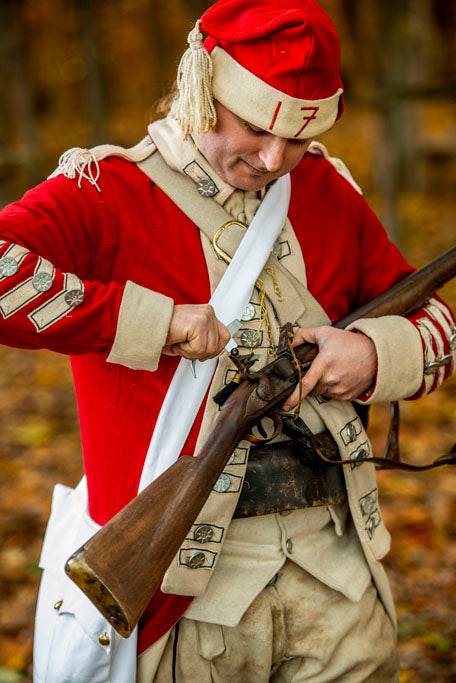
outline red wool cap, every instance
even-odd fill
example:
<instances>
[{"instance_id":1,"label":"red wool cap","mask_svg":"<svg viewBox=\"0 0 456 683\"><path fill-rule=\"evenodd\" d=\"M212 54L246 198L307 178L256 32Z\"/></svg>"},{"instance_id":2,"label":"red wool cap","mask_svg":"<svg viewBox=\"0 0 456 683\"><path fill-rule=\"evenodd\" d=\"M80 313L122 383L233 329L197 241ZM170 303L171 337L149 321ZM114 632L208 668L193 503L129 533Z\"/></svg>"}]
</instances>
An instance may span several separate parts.
<instances>
[{"instance_id":1,"label":"red wool cap","mask_svg":"<svg viewBox=\"0 0 456 683\"><path fill-rule=\"evenodd\" d=\"M221 0L206 11L201 18L201 27L207 35L204 46L211 55L214 69L213 84L213 96L241 118L283 137L308 138L319 134L330 128L343 112L342 87L340 76L340 47L338 35L329 17L314 0Z\"/></svg>"}]
</instances>

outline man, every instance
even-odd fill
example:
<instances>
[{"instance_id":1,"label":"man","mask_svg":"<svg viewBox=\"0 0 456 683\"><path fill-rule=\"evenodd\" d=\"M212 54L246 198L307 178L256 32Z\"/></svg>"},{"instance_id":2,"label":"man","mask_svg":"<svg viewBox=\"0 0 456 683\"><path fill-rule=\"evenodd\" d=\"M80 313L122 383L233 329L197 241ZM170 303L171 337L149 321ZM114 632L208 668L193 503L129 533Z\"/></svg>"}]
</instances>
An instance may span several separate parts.
<instances>
[{"instance_id":1,"label":"man","mask_svg":"<svg viewBox=\"0 0 456 683\"><path fill-rule=\"evenodd\" d=\"M189 47L179 67L177 94L168 117L150 126L148 139L131 150L107 147L67 152L52 178L0 213L0 280L1 342L15 346L48 348L71 355L79 409L91 520L84 522L85 538L136 496L141 476L151 479L160 471L159 446L166 450L174 435L163 431L180 358L196 361L197 379L212 358L219 358L207 401L183 407L181 419L190 423L187 431L174 419L171 432L180 430L183 446L171 455L194 454L204 440L217 413L212 397L235 374L225 351L231 334L208 303L227 267L214 251L229 261L247 227L286 174L291 173L291 199L272 252L245 308L239 312L242 325L234 340L265 363L277 342L279 324L295 323L294 343L317 342L320 352L302 383L301 416L314 433L329 431L342 456L361 461L346 469L324 498L311 497L290 508L286 499L266 515L267 501L258 499L249 517L239 515L238 503L251 443L240 442L140 623L138 681L377 681L397 680L393 603L380 561L389 549L389 536L381 520L373 465L361 462L371 455L370 444L350 399L366 403L419 396L436 387L451 372L454 319L437 296L411 317L356 321L351 332L333 329L326 323L343 317L411 272L360 195L347 169L312 139L329 128L343 112L337 33L315 0L220 0L203 15L200 26L207 36L203 47L199 24L189 35ZM132 673L120 674L123 645L106 622L101 629L81 596L56 574L54 559L77 547L76 535L63 524L64 534L48 532L41 561L51 579L41 598L51 636L37 630L37 681L132 680ZM218 243L205 222L205 216L223 209L225 230ZM170 169L185 184L179 193L165 180ZM164 176L158 166L148 178L148 162L164 158ZM301 398L297 389L283 408L292 411ZM59 661L46 650L53 638L61 652ZM77 653L68 654L78 638L87 638ZM56 635L59 624L69 623L65 636Z\"/></svg>"}]
</instances>

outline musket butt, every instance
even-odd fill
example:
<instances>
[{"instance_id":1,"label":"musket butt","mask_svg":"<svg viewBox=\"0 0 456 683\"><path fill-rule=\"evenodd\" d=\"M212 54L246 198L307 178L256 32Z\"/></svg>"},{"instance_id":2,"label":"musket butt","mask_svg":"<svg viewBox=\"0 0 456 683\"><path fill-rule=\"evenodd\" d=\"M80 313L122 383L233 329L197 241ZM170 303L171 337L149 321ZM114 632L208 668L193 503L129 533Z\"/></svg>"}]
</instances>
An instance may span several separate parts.
<instances>
[{"instance_id":1,"label":"musket butt","mask_svg":"<svg viewBox=\"0 0 456 683\"><path fill-rule=\"evenodd\" d=\"M65 571L69 578L80 588L112 626L122 637L127 638L129 637L135 625L130 623L126 613L119 602L87 561L85 545L72 554L65 564Z\"/></svg>"}]
</instances>

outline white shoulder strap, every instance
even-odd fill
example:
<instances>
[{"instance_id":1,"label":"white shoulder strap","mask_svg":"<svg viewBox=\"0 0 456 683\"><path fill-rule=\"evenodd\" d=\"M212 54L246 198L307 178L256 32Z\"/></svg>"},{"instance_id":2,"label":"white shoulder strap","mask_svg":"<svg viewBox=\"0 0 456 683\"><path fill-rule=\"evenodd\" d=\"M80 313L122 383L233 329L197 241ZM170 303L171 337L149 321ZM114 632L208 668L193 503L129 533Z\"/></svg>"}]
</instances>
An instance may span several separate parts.
<instances>
[{"instance_id":1,"label":"white shoulder strap","mask_svg":"<svg viewBox=\"0 0 456 683\"><path fill-rule=\"evenodd\" d=\"M240 317L251 296L252 289L268 258L274 243L286 220L291 190L290 178L289 173L276 181L263 200L230 263L209 302L213 306L217 318L227 325L235 319ZM141 491L172 464L178 457L186 440L211 381L217 365L217 359L211 359L199 364L196 379L191 370L191 362L185 359L181 359L161 408L146 458L138 491ZM205 206L214 203L209 201Z\"/></svg>"},{"instance_id":2,"label":"white shoulder strap","mask_svg":"<svg viewBox=\"0 0 456 683\"><path fill-rule=\"evenodd\" d=\"M157 149L156 152L137 164L137 165L198 227L211 242L215 234L221 225L234 218L211 197L204 197L199 194L193 181L189 177L170 168ZM230 231L224 234L223 248L233 258L242 236L239 231Z\"/></svg>"}]
</instances>

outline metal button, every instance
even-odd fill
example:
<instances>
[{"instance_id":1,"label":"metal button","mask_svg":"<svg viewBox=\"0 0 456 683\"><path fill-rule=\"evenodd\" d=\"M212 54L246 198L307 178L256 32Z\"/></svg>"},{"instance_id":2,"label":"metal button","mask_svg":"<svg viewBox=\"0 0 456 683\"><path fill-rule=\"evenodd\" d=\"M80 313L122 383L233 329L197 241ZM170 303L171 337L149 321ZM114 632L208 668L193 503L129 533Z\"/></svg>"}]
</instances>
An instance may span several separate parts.
<instances>
[{"instance_id":1,"label":"metal button","mask_svg":"<svg viewBox=\"0 0 456 683\"><path fill-rule=\"evenodd\" d=\"M349 423L346 428L346 431L347 435L351 442L355 440L356 440L357 434L356 428L354 424L353 423Z\"/></svg>"},{"instance_id":2,"label":"metal button","mask_svg":"<svg viewBox=\"0 0 456 683\"><path fill-rule=\"evenodd\" d=\"M199 568L204 566L205 562L205 554L202 552L198 552L191 555L188 561L188 566L191 568Z\"/></svg>"},{"instance_id":3,"label":"metal button","mask_svg":"<svg viewBox=\"0 0 456 683\"><path fill-rule=\"evenodd\" d=\"M77 306L81 304L84 300L84 293L80 290L69 290L65 295L65 302L69 305L73 306Z\"/></svg>"},{"instance_id":4,"label":"metal button","mask_svg":"<svg viewBox=\"0 0 456 683\"><path fill-rule=\"evenodd\" d=\"M219 492L226 492L229 488L231 484L231 480L229 476L227 474L223 473L219 476L219 477L213 488L214 491Z\"/></svg>"},{"instance_id":5,"label":"metal button","mask_svg":"<svg viewBox=\"0 0 456 683\"><path fill-rule=\"evenodd\" d=\"M363 460L367 458L368 457L368 453L366 449L362 448L354 454L354 459L359 460Z\"/></svg>"},{"instance_id":6,"label":"metal button","mask_svg":"<svg viewBox=\"0 0 456 683\"><path fill-rule=\"evenodd\" d=\"M432 374L438 371L442 367L443 367L451 362L453 358L452 353L444 356L438 356L433 362L429 362L425 363L424 368L424 374L427 375Z\"/></svg>"},{"instance_id":7,"label":"metal button","mask_svg":"<svg viewBox=\"0 0 456 683\"><path fill-rule=\"evenodd\" d=\"M200 543L204 544L211 541L214 535L214 529L209 525L198 525L194 532L194 539Z\"/></svg>"},{"instance_id":8,"label":"metal button","mask_svg":"<svg viewBox=\"0 0 456 683\"><path fill-rule=\"evenodd\" d=\"M63 603L63 600L58 600L54 605L54 610L58 611L61 607Z\"/></svg>"},{"instance_id":9,"label":"metal button","mask_svg":"<svg viewBox=\"0 0 456 683\"><path fill-rule=\"evenodd\" d=\"M17 262L14 258L8 257L4 257L0 259L0 275L5 277L9 277L17 273L19 267Z\"/></svg>"},{"instance_id":10,"label":"metal button","mask_svg":"<svg viewBox=\"0 0 456 683\"><path fill-rule=\"evenodd\" d=\"M255 315L255 309L254 305L249 302L246 306L242 315L241 318L242 321L249 321L253 319Z\"/></svg>"},{"instance_id":11,"label":"metal button","mask_svg":"<svg viewBox=\"0 0 456 683\"><path fill-rule=\"evenodd\" d=\"M42 292L48 291L52 286L53 278L49 273L43 272L41 273L37 273L33 278L32 282L33 286L37 291Z\"/></svg>"},{"instance_id":12,"label":"metal button","mask_svg":"<svg viewBox=\"0 0 456 683\"><path fill-rule=\"evenodd\" d=\"M293 543L291 538L290 538L286 540L286 551L291 554L292 552L293 547Z\"/></svg>"},{"instance_id":13,"label":"metal button","mask_svg":"<svg viewBox=\"0 0 456 683\"><path fill-rule=\"evenodd\" d=\"M361 503L360 504L361 511L363 515L368 515L374 510L376 503L375 499L373 497L369 496L369 497L362 499Z\"/></svg>"},{"instance_id":14,"label":"metal button","mask_svg":"<svg viewBox=\"0 0 456 683\"><path fill-rule=\"evenodd\" d=\"M229 465L233 463L235 458L235 452L233 452L230 456L227 462L227 465Z\"/></svg>"},{"instance_id":15,"label":"metal button","mask_svg":"<svg viewBox=\"0 0 456 683\"><path fill-rule=\"evenodd\" d=\"M449 339L449 342L450 348L452 351L456 350L456 327L453 326L451 329L451 335Z\"/></svg>"},{"instance_id":16,"label":"metal button","mask_svg":"<svg viewBox=\"0 0 456 683\"><path fill-rule=\"evenodd\" d=\"M200 195L204 197L211 197L215 195L218 191L216 186L213 180L209 178L204 178L199 180L197 184L197 188Z\"/></svg>"},{"instance_id":17,"label":"metal button","mask_svg":"<svg viewBox=\"0 0 456 683\"><path fill-rule=\"evenodd\" d=\"M366 530L368 535L371 540L376 529L380 522L380 520L375 518L376 517L372 516L368 519L366 526Z\"/></svg>"},{"instance_id":18,"label":"metal button","mask_svg":"<svg viewBox=\"0 0 456 683\"><path fill-rule=\"evenodd\" d=\"M242 346L248 346L250 347L260 342L261 338L257 330L248 329L243 331L240 338Z\"/></svg>"},{"instance_id":19,"label":"metal button","mask_svg":"<svg viewBox=\"0 0 456 683\"><path fill-rule=\"evenodd\" d=\"M110 642L110 639L106 633L102 634L101 634L98 639L99 643L103 646L109 646Z\"/></svg>"},{"instance_id":20,"label":"metal button","mask_svg":"<svg viewBox=\"0 0 456 683\"><path fill-rule=\"evenodd\" d=\"M277 258L278 259L280 258L282 251L282 244L278 241L276 241L273 246L272 251L273 256Z\"/></svg>"}]
</instances>

